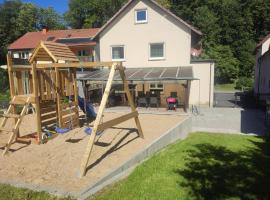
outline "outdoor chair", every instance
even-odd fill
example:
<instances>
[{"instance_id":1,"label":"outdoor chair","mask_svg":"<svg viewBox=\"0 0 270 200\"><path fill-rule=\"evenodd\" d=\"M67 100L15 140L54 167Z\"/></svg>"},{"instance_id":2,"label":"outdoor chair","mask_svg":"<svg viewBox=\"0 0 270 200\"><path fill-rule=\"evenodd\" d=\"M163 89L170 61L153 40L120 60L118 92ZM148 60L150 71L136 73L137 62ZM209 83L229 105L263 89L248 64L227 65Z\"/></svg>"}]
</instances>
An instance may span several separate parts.
<instances>
[{"instance_id":1,"label":"outdoor chair","mask_svg":"<svg viewBox=\"0 0 270 200\"><path fill-rule=\"evenodd\" d=\"M146 97L139 97L138 100L138 106L141 107L148 107L148 103Z\"/></svg>"},{"instance_id":2,"label":"outdoor chair","mask_svg":"<svg viewBox=\"0 0 270 200\"><path fill-rule=\"evenodd\" d=\"M149 105L150 107L154 105L154 106L158 108L159 106L159 102L158 97L150 97L149 101Z\"/></svg>"}]
</instances>

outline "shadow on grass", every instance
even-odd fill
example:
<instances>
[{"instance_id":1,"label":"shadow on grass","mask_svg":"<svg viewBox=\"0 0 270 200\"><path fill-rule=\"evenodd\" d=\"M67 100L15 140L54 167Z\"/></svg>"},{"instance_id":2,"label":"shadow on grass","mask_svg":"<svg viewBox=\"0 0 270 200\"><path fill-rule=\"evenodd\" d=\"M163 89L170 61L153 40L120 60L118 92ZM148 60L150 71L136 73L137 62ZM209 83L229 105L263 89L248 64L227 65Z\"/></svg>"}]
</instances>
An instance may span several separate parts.
<instances>
[{"instance_id":1,"label":"shadow on grass","mask_svg":"<svg viewBox=\"0 0 270 200\"><path fill-rule=\"evenodd\" d=\"M209 200L214 199L226 199L230 198L243 199L270 199L270 188L269 190L270 182L270 142L259 143L259 142L249 141L255 145L255 148L250 148L245 151L244 150L238 151L232 151L225 147L221 146L216 146L209 144L201 144L195 145L196 150L191 150L187 152L187 155L185 169L180 169L176 170L177 175L178 174L185 179L180 181L179 182L179 186L188 190L189 192L189 196L193 196L196 199L205 199Z\"/></svg>"}]
</instances>

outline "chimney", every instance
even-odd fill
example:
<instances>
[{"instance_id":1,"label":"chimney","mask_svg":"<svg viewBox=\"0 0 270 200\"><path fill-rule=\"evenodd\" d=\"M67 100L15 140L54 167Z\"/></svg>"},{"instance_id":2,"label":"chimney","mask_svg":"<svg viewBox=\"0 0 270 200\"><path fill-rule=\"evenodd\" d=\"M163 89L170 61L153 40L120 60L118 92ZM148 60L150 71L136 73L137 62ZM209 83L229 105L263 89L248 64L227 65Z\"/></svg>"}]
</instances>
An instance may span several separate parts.
<instances>
[{"instance_id":1,"label":"chimney","mask_svg":"<svg viewBox=\"0 0 270 200\"><path fill-rule=\"evenodd\" d=\"M44 34L45 35L48 31L48 27L47 29L46 27L42 29L42 34Z\"/></svg>"}]
</instances>

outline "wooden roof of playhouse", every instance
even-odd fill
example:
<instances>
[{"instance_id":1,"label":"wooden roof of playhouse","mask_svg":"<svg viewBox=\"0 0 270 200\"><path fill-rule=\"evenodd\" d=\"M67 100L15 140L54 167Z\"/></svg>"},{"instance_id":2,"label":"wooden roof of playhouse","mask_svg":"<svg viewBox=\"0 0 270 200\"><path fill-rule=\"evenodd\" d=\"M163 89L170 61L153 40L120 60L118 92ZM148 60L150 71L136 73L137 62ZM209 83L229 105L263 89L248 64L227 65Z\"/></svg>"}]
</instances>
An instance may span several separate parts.
<instances>
[{"instance_id":1,"label":"wooden roof of playhouse","mask_svg":"<svg viewBox=\"0 0 270 200\"><path fill-rule=\"evenodd\" d=\"M59 61L78 62L80 62L79 61L75 54L71 51L67 45L59 43L51 42L47 42L41 41L39 45L34 49L33 53L29 59L29 63L33 63L34 60L37 59L40 61L51 61L55 63L58 63Z\"/></svg>"}]
</instances>

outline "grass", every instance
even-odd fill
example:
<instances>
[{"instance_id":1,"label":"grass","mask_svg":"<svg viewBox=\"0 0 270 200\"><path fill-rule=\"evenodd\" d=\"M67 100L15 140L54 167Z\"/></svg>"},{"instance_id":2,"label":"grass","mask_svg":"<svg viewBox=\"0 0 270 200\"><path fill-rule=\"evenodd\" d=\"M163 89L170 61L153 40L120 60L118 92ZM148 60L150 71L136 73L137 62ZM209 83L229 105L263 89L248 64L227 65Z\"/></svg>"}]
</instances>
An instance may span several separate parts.
<instances>
[{"instance_id":1,"label":"grass","mask_svg":"<svg viewBox=\"0 0 270 200\"><path fill-rule=\"evenodd\" d=\"M9 101L10 100L10 96L8 91L6 92L0 92L0 101Z\"/></svg>"},{"instance_id":2,"label":"grass","mask_svg":"<svg viewBox=\"0 0 270 200\"><path fill-rule=\"evenodd\" d=\"M148 160L137 167L129 177L115 184L104 189L93 197L94 200L122 200L161 199L163 200L178 199L270 199L270 193L269 189L270 181L270 143L260 137L226 134L194 133L185 140L176 143L156 154ZM40 193L27 190L14 188L10 186L0 185L0 199L58 199L45 193Z\"/></svg>"},{"instance_id":3,"label":"grass","mask_svg":"<svg viewBox=\"0 0 270 200\"><path fill-rule=\"evenodd\" d=\"M216 84L215 86L215 90L218 91L236 91L235 86L236 86L235 83L230 83L228 84Z\"/></svg>"}]
</instances>

